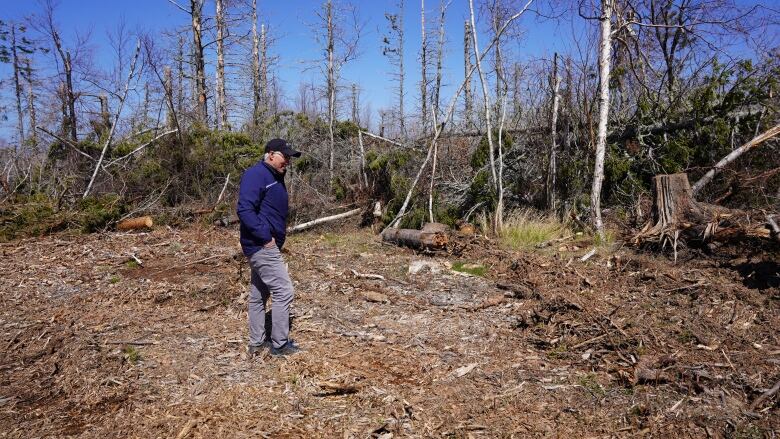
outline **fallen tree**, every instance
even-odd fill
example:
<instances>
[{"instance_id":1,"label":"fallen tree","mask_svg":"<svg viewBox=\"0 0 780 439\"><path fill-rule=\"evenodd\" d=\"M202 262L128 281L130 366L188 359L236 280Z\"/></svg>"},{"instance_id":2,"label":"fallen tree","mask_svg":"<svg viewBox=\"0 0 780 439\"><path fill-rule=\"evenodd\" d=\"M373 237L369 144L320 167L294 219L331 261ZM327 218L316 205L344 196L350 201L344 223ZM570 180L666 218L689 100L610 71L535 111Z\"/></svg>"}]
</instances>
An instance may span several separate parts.
<instances>
[{"instance_id":1,"label":"fallen tree","mask_svg":"<svg viewBox=\"0 0 780 439\"><path fill-rule=\"evenodd\" d=\"M653 191L654 195L653 218L634 238L633 242L637 245L650 242L660 243L662 248L669 243L676 250L679 242L701 244L711 241L727 241L743 239L747 237L772 238L771 215L758 219L753 217L748 212L696 201L693 196L693 192L686 173L658 175L654 178Z\"/></svg>"}]
</instances>

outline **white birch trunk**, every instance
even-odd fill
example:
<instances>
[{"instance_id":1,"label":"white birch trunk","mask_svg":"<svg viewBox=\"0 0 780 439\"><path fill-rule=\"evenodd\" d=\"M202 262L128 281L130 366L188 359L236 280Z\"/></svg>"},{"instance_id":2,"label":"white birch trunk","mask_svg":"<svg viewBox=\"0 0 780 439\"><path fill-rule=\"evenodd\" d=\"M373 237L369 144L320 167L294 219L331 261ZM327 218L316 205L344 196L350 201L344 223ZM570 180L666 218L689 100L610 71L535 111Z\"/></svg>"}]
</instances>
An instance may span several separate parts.
<instances>
[{"instance_id":1,"label":"white birch trunk","mask_svg":"<svg viewBox=\"0 0 780 439\"><path fill-rule=\"evenodd\" d=\"M253 44L252 49L252 82L253 104L253 124L256 126L260 124L260 108L261 103L260 84L260 43L257 28L257 0L252 0L252 40Z\"/></svg>"},{"instance_id":2,"label":"white birch trunk","mask_svg":"<svg viewBox=\"0 0 780 439\"><path fill-rule=\"evenodd\" d=\"M609 115L609 99L610 93L609 86L611 51L611 30L612 0L601 0L601 15L600 19L601 35L599 53L599 70L600 74L599 91L599 115L595 162L592 188L591 193L591 208L592 222L601 240L605 239L600 202L601 191L604 178L604 164L606 148L607 126Z\"/></svg>"}]
</instances>

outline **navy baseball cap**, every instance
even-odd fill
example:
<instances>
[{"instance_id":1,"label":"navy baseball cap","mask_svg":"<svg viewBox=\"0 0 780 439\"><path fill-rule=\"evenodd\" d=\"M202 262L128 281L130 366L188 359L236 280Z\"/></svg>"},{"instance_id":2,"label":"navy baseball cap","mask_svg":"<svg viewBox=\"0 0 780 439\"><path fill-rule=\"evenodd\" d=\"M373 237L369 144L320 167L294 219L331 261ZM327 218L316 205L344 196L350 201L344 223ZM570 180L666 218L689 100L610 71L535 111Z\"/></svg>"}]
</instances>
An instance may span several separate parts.
<instances>
[{"instance_id":1,"label":"navy baseball cap","mask_svg":"<svg viewBox=\"0 0 780 439\"><path fill-rule=\"evenodd\" d=\"M286 140L277 138L269 141L265 146L265 152L268 153L276 151L283 153L285 155L293 157L300 157L302 153L292 148L292 147Z\"/></svg>"}]
</instances>

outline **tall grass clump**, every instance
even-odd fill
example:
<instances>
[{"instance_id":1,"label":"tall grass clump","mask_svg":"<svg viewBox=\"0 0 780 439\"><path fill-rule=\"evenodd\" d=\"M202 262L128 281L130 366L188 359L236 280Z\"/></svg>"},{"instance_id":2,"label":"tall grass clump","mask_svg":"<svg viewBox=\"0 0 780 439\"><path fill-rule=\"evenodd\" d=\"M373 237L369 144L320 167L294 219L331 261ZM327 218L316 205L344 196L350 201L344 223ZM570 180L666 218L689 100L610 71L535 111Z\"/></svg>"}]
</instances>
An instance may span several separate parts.
<instances>
[{"instance_id":1,"label":"tall grass clump","mask_svg":"<svg viewBox=\"0 0 780 439\"><path fill-rule=\"evenodd\" d=\"M538 244L549 240L559 238L571 234L568 226L560 221L552 214L546 214L530 209L520 209L512 212L506 217L503 223L503 227L500 233L500 240L505 246L515 249L533 247Z\"/></svg>"}]
</instances>

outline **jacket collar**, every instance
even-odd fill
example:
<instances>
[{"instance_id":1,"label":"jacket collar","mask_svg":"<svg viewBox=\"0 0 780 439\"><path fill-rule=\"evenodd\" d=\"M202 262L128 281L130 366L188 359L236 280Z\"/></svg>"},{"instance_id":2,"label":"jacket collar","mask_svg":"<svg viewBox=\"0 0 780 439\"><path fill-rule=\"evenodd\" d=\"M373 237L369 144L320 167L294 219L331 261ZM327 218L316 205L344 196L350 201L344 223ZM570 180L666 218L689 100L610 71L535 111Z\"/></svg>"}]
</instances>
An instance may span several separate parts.
<instances>
[{"instance_id":1,"label":"jacket collar","mask_svg":"<svg viewBox=\"0 0 780 439\"><path fill-rule=\"evenodd\" d=\"M275 178L284 178L285 174L280 172L264 160L260 161L272 174Z\"/></svg>"}]
</instances>

